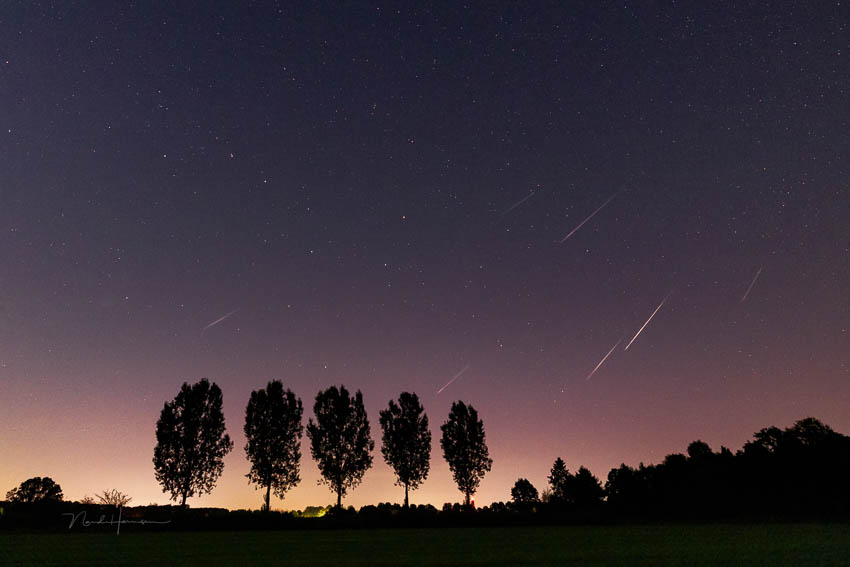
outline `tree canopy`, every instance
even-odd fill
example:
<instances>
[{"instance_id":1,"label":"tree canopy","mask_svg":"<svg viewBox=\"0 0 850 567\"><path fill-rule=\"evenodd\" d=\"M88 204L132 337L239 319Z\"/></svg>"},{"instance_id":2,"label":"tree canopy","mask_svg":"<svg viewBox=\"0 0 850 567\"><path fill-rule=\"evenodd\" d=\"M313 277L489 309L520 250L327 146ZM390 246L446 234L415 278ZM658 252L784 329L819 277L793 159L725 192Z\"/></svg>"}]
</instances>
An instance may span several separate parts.
<instances>
[{"instance_id":1,"label":"tree canopy","mask_svg":"<svg viewBox=\"0 0 850 567\"><path fill-rule=\"evenodd\" d=\"M592 474L589 469L581 466L568 484L567 501L572 504L580 508L589 508L597 505L602 502L605 493L597 477Z\"/></svg>"},{"instance_id":2,"label":"tree canopy","mask_svg":"<svg viewBox=\"0 0 850 567\"><path fill-rule=\"evenodd\" d=\"M233 448L233 443L225 432L225 422L222 410L222 393L218 386L205 378L192 385L184 383L173 401L165 403L156 427L157 442L153 458L156 479L163 486L163 492L169 492L172 500L182 498L181 505L185 506L188 497L211 492L223 470L223 458Z\"/></svg>"},{"instance_id":3,"label":"tree canopy","mask_svg":"<svg viewBox=\"0 0 850 567\"><path fill-rule=\"evenodd\" d=\"M265 488L264 509L270 511L270 499L272 489L277 497L283 498L286 492L300 482L299 468L301 455L300 444L303 433L302 417L303 409L301 400L295 396L291 390L284 390L281 381L276 380L268 382L266 388L252 391L246 410L244 430L246 438L245 450L252 467L247 475L251 482Z\"/></svg>"},{"instance_id":4,"label":"tree canopy","mask_svg":"<svg viewBox=\"0 0 850 567\"><path fill-rule=\"evenodd\" d=\"M817 419L805 418L784 429L774 426L761 429L735 454L724 446L716 453L702 440L693 441L687 448L687 454L670 454L658 465L644 465L634 468L623 465L609 472L605 488L609 513L627 516L666 518L692 518L711 519L739 515L824 514L843 514L850 509L850 492L844 478L850 466L850 437L837 433Z\"/></svg>"},{"instance_id":5,"label":"tree canopy","mask_svg":"<svg viewBox=\"0 0 850 567\"><path fill-rule=\"evenodd\" d=\"M568 486L571 476L563 460L559 456L554 462L552 468L548 477L548 481L551 488L551 499L555 502L566 502L568 490Z\"/></svg>"},{"instance_id":6,"label":"tree canopy","mask_svg":"<svg viewBox=\"0 0 850 567\"><path fill-rule=\"evenodd\" d=\"M395 473L397 479L396 484L405 487L404 507L409 507L409 490L417 488L428 476L430 465L431 439L428 418L415 393L404 392L400 395L398 405L391 399L387 409L380 412L380 423L383 433L382 454L385 460Z\"/></svg>"},{"instance_id":7,"label":"tree canopy","mask_svg":"<svg viewBox=\"0 0 850 567\"><path fill-rule=\"evenodd\" d=\"M311 453L319 468L322 478L319 482L328 485L337 495L337 507L341 508L342 497L361 482L366 471L371 467L373 459L371 453L375 445L370 435L370 428L363 402L362 393L358 390L352 398L344 386L333 386L317 394L314 406L315 423L311 417L307 426L307 435L311 442Z\"/></svg>"},{"instance_id":8,"label":"tree canopy","mask_svg":"<svg viewBox=\"0 0 850 567\"><path fill-rule=\"evenodd\" d=\"M514 503L519 504L524 504L539 502L539 495L537 490L528 479L523 478L519 478L515 483L511 490L511 497Z\"/></svg>"},{"instance_id":9,"label":"tree canopy","mask_svg":"<svg viewBox=\"0 0 850 567\"><path fill-rule=\"evenodd\" d=\"M56 502L63 500L63 493L60 485L56 483L49 477L34 477L24 481L17 487L11 490L6 493L6 500L13 502L21 502L26 503L51 501Z\"/></svg>"},{"instance_id":10,"label":"tree canopy","mask_svg":"<svg viewBox=\"0 0 850 567\"><path fill-rule=\"evenodd\" d=\"M478 418L478 413L471 405L467 405L461 401L453 403L447 420L441 427L442 435L441 442L444 458L448 462L453 478L459 489L465 496L465 504L470 505L471 496L475 493L484 475L491 470L492 463L486 443L483 421Z\"/></svg>"}]
</instances>

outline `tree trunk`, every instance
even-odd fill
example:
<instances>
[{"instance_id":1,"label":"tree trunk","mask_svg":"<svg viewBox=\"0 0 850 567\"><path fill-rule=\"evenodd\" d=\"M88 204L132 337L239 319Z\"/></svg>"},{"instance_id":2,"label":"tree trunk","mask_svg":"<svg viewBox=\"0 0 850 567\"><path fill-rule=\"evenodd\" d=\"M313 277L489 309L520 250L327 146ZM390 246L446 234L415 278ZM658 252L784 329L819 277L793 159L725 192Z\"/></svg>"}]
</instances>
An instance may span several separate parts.
<instances>
[{"instance_id":1,"label":"tree trunk","mask_svg":"<svg viewBox=\"0 0 850 567\"><path fill-rule=\"evenodd\" d=\"M337 492L337 508L340 509L341 509L341 489L338 489Z\"/></svg>"},{"instance_id":2,"label":"tree trunk","mask_svg":"<svg viewBox=\"0 0 850 567\"><path fill-rule=\"evenodd\" d=\"M268 483L265 498L265 511L268 512L270 511L270 491L271 485L269 484Z\"/></svg>"},{"instance_id":3,"label":"tree trunk","mask_svg":"<svg viewBox=\"0 0 850 567\"><path fill-rule=\"evenodd\" d=\"M409 507L409 501L408 496L409 486L406 482L405 485L405 498L404 507L407 508Z\"/></svg>"},{"instance_id":4,"label":"tree trunk","mask_svg":"<svg viewBox=\"0 0 850 567\"><path fill-rule=\"evenodd\" d=\"M191 479L187 478L183 483L182 502L181 506L185 507L188 494L190 493L191 487Z\"/></svg>"},{"instance_id":5,"label":"tree trunk","mask_svg":"<svg viewBox=\"0 0 850 567\"><path fill-rule=\"evenodd\" d=\"M465 494L465 504L466 506L470 506L470 493L468 490Z\"/></svg>"}]
</instances>

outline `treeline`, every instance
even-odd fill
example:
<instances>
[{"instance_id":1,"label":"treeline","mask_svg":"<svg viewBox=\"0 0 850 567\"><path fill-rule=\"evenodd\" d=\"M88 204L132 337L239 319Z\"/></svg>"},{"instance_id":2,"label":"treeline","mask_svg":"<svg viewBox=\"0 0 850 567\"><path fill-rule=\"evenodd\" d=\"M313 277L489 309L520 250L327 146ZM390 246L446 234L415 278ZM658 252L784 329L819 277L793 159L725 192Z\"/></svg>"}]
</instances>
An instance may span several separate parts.
<instances>
[{"instance_id":1,"label":"treeline","mask_svg":"<svg viewBox=\"0 0 850 567\"><path fill-rule=\"evenodd\" d=\"M688 446L686 454L669 454L661 464L633 468L623 465L609 472L605 488L607 513L620 517L692 518L707 519L711 518L757 516L799 516L814 515L847 517L850 513L850 484L846 481L850 467L850 437L836 432L815 418L806 418L783 430L777 427L765 428L754 434L754 438L735 453L724 447L715 453L705 442L695 441Z\"/></svg>"},{"instance_id":2,"label":"treeline","mask_svg":"<svg viewBox=\"0 0 850 567\"><path fill-rule=\"evenodd\" d=\"M693 441L684 453L670 454L660 464L631 467L624 464L610 471L604 484L583 466L572 472L560 457L555 460L542 493L525 477L517 480L506 499L476 512L478 520L468 520L472 497L491 465L483 423L474 407L461 401L454 402L441 430L440 447L464 500L464 505L446 505L438 512L433 506L408 508L408 493L422 485L429 475L432 443L428 417L416 394L405 392L379 412L382 457L395 473L396 484L404 489L404 516L398 516L398 505L365 506L359 513L342 508L342 497L359 484L372 463L375 446L360 390L353 395L343 386L333 386L316 394L312 416L304 428L302 401L278 381L270 381L266 387L252 392L245 410L245 454L251 466L247 479L263 491L263 510L269 512L272 493L281 498L300 481L301 440L305 430L323 482L336 494L336 508L330 515L325 510L285 515L300 520L323 516L339 522L380 524L382 517L423 524L461 521L529 522L596 521L811 516L850 517L850 484L844 481L850 466L850 439L814 418L806 418L787 428L770 427L760 430L736 453L722 446L716 453L703 441ZM216 384L204 379L195 384L184 383L174 399L165 403L156 426L156 444L153 460L155 474L164 491L185 510L186 498L211 492L223 470L223 457L233 449L222 414L222 393ZM20 515L29 503L62 502L62 489L48 477L35 477L5 494ZM130 497L112 489L77 504L88 505L126 506Z\"/></svg>"},{"instance_id":3,"label":"treeline","mask_svg":"<svg viewBox=\"0 0 850 567\"><path fill-rule=\"evenodd\" d=\"M538 508L563 519L648 520L702 520L777 517L801 517L850 518L850 485L846 481L850 463L850 437L836 432L815 418L806 418L783 430L777 427L763 428L736 453L725 447L716 452L700 439L690 443L685 453L669 454L660 464L631 467L624 464L611 470L604 485L583 466L573 475L561 458L556 459L551 469L546 490L541 495L527 479L518 479L511 492L512 500L508 505L497 503L490 506L520 509Z\"/></svg>"},{"instance_id":4,"label":"treeline","mask_svg":"<svg viewBox=\"0 0 850 567\"><path fill-rule=\"evenodd\" d=\"M511 499L477 509L469 505L445 504L439 510L432 505L406 506L387 503L365 506L356 511L350 507L310 507L302 511L279 512L160 506L125 507L121 513L122 530L314 529L333 528L472 526L665 521L762 520L850 520L850 485L844 482L850 461L850 438L836 432L815 418L806 418L783 430L773 426L761 430L736 453L724 447L715 452L703 441L693 441L685 453L668 455L660 464L634 467L623 465L610 471L604 486L588 469L581 467L573 474L560 457L554 462L542 494L526 479L518 479L511 491ZM5 495L10 502L0 503L0 529L23 529L116 531L117 507L127 496L111 490L97 496L101 504L63 501L61 487L48 477L30 479Z\"/></svg>"},{"instance_id":5,"label":"treeline","mask_svg":"<svg viewBox=\"0 0 850 567\"><path fill-rule=\"evenodd\" d=\"M374 441L360 390L352 395L344 386L327 388L316 394L312 416L304 428L302 401L276 379L250 395L245 412L245 454L250 464L249 481L264 492L263 509L269 512L272 493L281 498L300 481L301 440L305 430L310 442L310 450L321 474L321 481L336 494L336 507L342 509L342 498L360 483L373 462ZM156 444L153 457L154 473L164 492L185 507L187 498L211 493L224 470L224 458L234 447L227 432L222 407L223 396L219 387L205 378L194 384L184 383L174 400L165 402L156 425ZM404 488L405 508L409 501L409 491L418 488L429 476L431 455L431 435L428 418L416 394L404 392L379 413L382 436L381 454L396 475L396 484ZM492 464L486 442L483 422L473 406L459 401L453 403L447 419L441 426L440 447L467 506ZM61 487L48 477L33 477L7 493L7 500L22 504L63 500ZM130 497L112 489L97 501L117 506L126 506ZM94 504L95 500L88 497L81 504Z\"/></svg>"},{"instance_id":6,"label":"treeline","mask_svg":"<svg viewBox=\"0 0 850 567\"><path fill-rule=\"evenodd\" d=\"M174 400L165 403L156 426L156 443L153 460L156 478L173 501L179 500L185 506L187 498L211 492L223 470L225 457L233 448L222 413L222 392L216 384L203 379L194 385L184 383ZM300 482L301 439L304 431L302 401L278 381L270 381L266 387L251 393L245 412L246 455L251 465L247 478L265 493L263 508L269 511L271 494L281 497ZM312 417L305 426L312 456L321 472L321 479L336 495L338 508L342 508L342 498L360 483L373 462L374 441L360 390L353 395L343 386L333 386L316 394ZM395 473L397 485L404 487L406 506L409 492L426 480L430 469L431 439L428 418L416 394L405 392L379 413L382 432L382 456ZM447 419L441 426L441 447L454 479L467 504L492 464L486 443L483 423L473 406L460 401L453 403Z\"/></svg>"}]
</instances>

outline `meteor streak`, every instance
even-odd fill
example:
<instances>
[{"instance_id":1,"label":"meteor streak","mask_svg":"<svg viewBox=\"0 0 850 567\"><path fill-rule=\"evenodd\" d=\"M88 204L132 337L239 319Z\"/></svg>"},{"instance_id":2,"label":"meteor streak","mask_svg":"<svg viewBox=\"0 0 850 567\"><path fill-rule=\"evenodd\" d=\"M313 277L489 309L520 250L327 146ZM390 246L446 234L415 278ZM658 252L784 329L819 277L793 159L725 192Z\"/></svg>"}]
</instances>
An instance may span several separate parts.
<instances>
[{"instance_id":1,"label":"meteor streak","mask_svg":"<svg viewBox=\"0 0 850 567\"><path fill-rule=\"evenodd\" d=\"M586 380L589 381L590 379L596 372L605 362L608 358L622 341L622 339L616 343L600 361L587 377Z\"/></svg>"},{"instance_id":2,"label":"meteor streak","mask_svg":"<svg viewBox=\"0 0 850 567\"><path fill-rule=\"evenodd\" d=\"M202 329L202 333L208 329L219 324L234 314L239 311L239 307L216 320L210 323Z\"/></svg>"},{"instance_id":3,"label":"meteor streak","mask_svg":"<svg viewBox=\"0 0 850 567\"><path fill-rule=\"evenodd\" d=\"M531 191L530 194L525 197L513 205L502 213L502 217L506 215L532 197L535 193L534 191Z\"/></svg>"},{"instance_id":4,"label":"meteor streak","mask_svg":"<svg viewBox=\"0 0 850 567\"><path fill-rule=\"evenodd\" d=\"M579 230L582 226L590 220L613 200L619 192L619 191L610 196L607 200L585 219L575 227L575 228L559 241L559 243L563 243Z\"/></svg>"},{"instance_id":5,"label":"meteor streak","mask_svg":"<svg viewBox=\"0 0 850 567\"><path fill-rule=\"evenodd\" d=\"M437 396L438 395L464 373L470 366L468 363L461 371L460 371L448 382L442 387L437 391Z\"/></svg>"},{"instance_id":6,"label":"meteor streak","mask_svg":"<svg viewBox=\"0 0 850 567\"><path fill-rule=\"evenodd\" d=\"M758 269L755 275L746 291L739 303L743 303L747 298L750 292L754 286L759 276L763 269L763 266Z\"/></svg>"},{"instance_id":7,"label":"meteor streak","mask_svg":"<svg viewBox=\"0 0 850 567\"><path fill-rule=\"evenodd\" d=\"M629 342L623 350L626 351L649 323L661 308L666 301L669 296L669 293L662 301L651 315L643 325Z\"/></svg>"}]
</instances>

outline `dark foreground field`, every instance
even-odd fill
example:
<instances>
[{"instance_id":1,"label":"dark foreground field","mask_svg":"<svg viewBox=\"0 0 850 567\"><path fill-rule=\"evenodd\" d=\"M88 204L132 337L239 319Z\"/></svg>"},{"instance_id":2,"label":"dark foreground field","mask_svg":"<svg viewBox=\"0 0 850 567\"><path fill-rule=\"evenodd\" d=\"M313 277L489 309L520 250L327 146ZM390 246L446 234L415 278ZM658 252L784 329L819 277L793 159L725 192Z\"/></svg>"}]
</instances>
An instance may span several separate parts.
<instances>
[{"instance_id":1,"label":"dark foreground field","mask_svg":"<svg viewBox=\"0 0 850 567\"><path fill-rule=\"evenodd\" d=\"M120 535L77 532L64 534L0 534L0 565L245 565L361 565L365 566L430 565L672 565L842 565L850 561L850 524L766 524L762 525L694 525L648 526L470 528L383 530L236 532L128 533Z\"/></svg>"}]
</instances>

